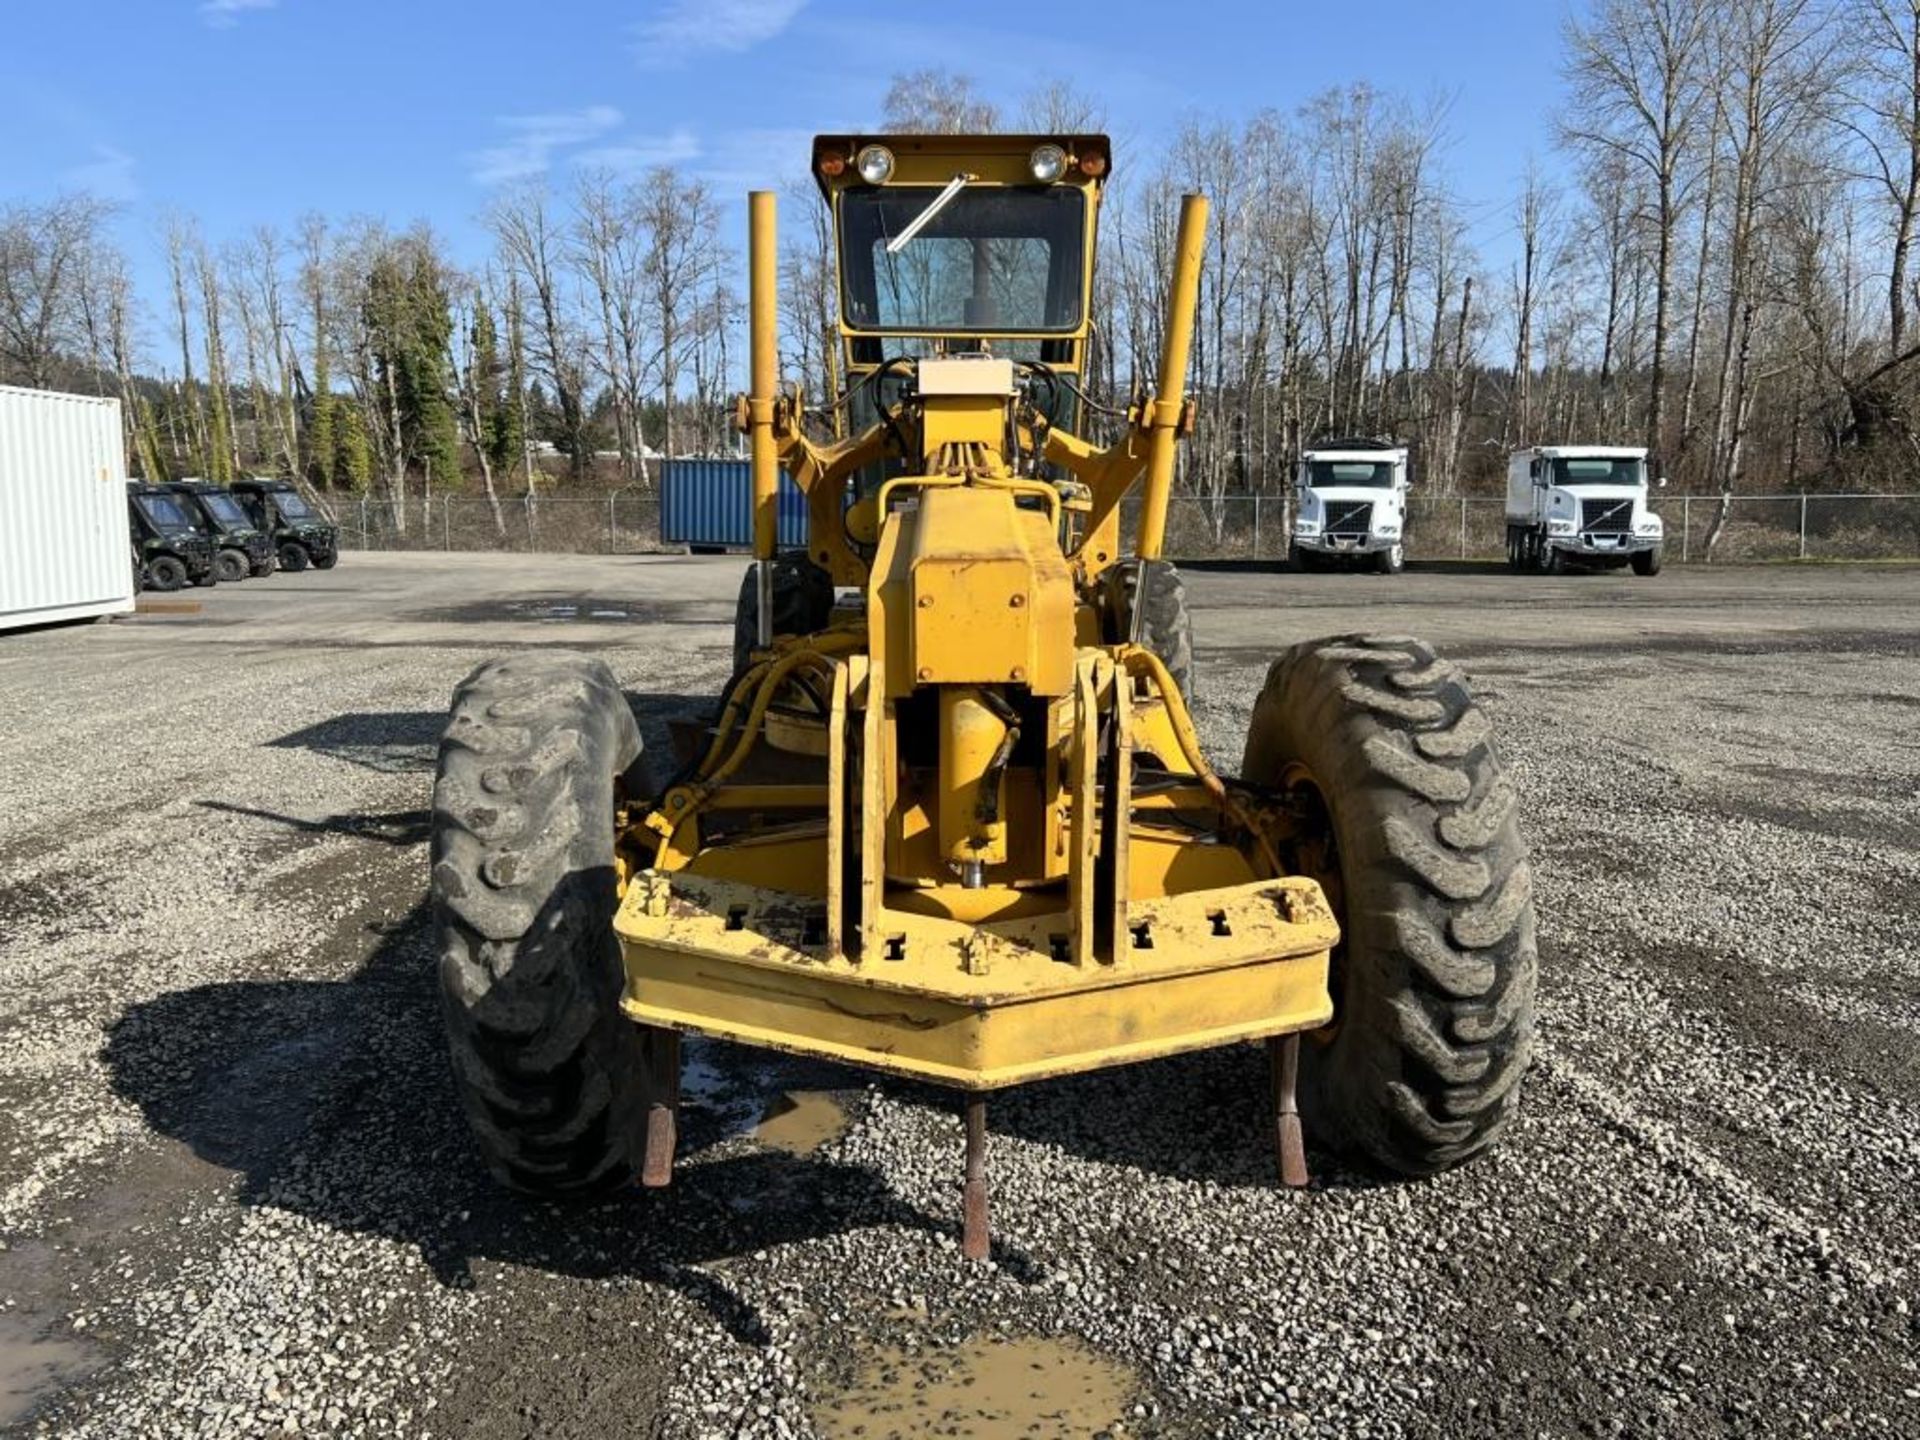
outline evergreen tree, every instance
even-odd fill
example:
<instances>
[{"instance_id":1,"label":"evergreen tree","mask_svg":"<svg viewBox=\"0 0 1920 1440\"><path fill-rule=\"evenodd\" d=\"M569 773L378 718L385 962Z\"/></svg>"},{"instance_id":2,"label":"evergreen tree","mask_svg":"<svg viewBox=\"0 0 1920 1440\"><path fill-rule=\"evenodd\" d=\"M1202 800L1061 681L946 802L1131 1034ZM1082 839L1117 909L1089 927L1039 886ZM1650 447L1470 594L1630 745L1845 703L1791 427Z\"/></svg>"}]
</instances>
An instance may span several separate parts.
<instances>
[{"instance_id":1,"label":"evergreen tree","mask_svg":"<svg viewBox=\"0 0 1920 1440\"><path fill-rule=\"evenodd\" d=\"M338 402L337 397L330 397L328 407L335 415L330 429L335 438L335 452L332 458L331 471L335 485L341 485L355 493L365 493L371 482L373 471L373 459L366 429L358 408L351 404Z\"/></svg>"},{"instance_id":2,"label":"evergreen tree","mask_svg":"<svg viewBox=\"0 0 1920 1440\"><path fill-rule=\"evenodd\" d=\"M400 466L416 460L444 485L457 484L460 471L456 416L450 392L453 376L450 349L452 323L448 293L437 261L424 241L416 237L378 257L369 276L365 314L377 383L387 400L398 433L388 437Z\"/></svg>"}]
</instances>

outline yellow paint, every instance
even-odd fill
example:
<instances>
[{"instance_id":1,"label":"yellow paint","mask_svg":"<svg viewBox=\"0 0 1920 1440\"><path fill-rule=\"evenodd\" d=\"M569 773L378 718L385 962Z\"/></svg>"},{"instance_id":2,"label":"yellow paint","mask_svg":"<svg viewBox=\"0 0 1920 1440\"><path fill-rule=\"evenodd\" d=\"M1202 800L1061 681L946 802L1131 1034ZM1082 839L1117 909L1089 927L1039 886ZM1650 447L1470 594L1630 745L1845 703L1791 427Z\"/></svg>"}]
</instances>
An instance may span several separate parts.
<instances>
[{"instance_id":1,"label":"yellow paint","mask_svg":"<svg viewBox=\"0 0 1920 1440\"><path fill-rule=\"evenodd\" d=\"M965 1088L985 1088L1323 1025L1332 1013L1326 990L1327 955L1339 932L1316 884L1302 879L1267 881L1135 902L1113 963L1079 967L1063 957L1069 937L1064 912L974 924L889 910L876 952L852 964L829 955L820 908L798 897L682 873L673 877L666 904L649 904L647 887L631 885L616 922L627 956L626 1012L637 1021L852 1063Z\"/></svg>"},{"instance_id":2,"label":"yellow paint","mask_svg":"<svg viewBox=\"0 0 1920 1440\"><path fill-rule=\"evenodd\" d=\"M803 397L781 389L775 361L774 208L764 193L749 204L751 387L735 417L751 441L756 554L772 555L775 477L783 467L808 498L814 560L866 596L817 635L774 637L731 687L704 756L648 810L625 811L619 851L625 1011L637 1021L978 1089L1325 1025L1332 1011L1326 968L1339 931L1317 883L1283 875L1264 825L1208 766L1183 697L1155 655L1106 638L1095 579L1121 557L1119 507L1143 484L1140 553L1158 554L1177 444L1192 427L1184 379L1206 223L1205 200L1189 196L1182 210L1158 385L1135 399L1114 442L1101 447L1050 425L994 335L942 333L916 337L884 421L833 443L812 441ZM1032 187L1027 156L1044 137L893 137L896 183ZM1081 298L1088 296L1107 143L1099 136L1055 137L1072 159L1103 157L1059 181L1088 208ZM836 215L862 137L820 137L815 172ZM841 324L849 383L881 398L873 340ZM1070 377L1083 364L1090 306L1076 330L1045 341L1049 367ZM848 507L848 484L863 472L872 487Z\"/></svg>"}]
</instances>

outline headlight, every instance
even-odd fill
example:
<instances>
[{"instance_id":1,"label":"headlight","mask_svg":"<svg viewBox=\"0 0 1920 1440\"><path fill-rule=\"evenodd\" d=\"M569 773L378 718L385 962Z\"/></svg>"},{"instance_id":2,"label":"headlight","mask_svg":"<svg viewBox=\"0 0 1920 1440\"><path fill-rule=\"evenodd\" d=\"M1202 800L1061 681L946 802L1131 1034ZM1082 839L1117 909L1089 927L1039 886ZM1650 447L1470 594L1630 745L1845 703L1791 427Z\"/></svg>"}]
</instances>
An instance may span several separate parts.
<instances>
[{"instance_id":1,"label":"headlight","mask_svg":"<svg viewBox=\"0 0 1920 1440\"><path fill-rule=\"evenodd\" d=\"M880 145L869 145L861 150L856 158L856 170L866 183L874 185L883 184L890 178L894 168L894 156L890 150Z\"/></svg>"},{"instance_id":2,"label":"headlight","mask_svg":"<svg viewBox=\"0 0 1920 1440\"><path fill-rule=\"evenodd\" d=\"M1030 157L1030 171L1035 180L1043 184L1051 184L1061 178L1066 168L1066 155L1062 148L1053 144L1042 144L1032 151Z\"/></svg>"},{"instance_id":3,"label":"headlight","mask_svg":"<svg viewBox=\"0 0 1920 1440\"><path fill-rule=\"evenodd\" d=\"M1574 520L1554 518L1548 521L1548 534L1565 536L1574 534L1576 529Z\"/></svg>"}]
</instances>

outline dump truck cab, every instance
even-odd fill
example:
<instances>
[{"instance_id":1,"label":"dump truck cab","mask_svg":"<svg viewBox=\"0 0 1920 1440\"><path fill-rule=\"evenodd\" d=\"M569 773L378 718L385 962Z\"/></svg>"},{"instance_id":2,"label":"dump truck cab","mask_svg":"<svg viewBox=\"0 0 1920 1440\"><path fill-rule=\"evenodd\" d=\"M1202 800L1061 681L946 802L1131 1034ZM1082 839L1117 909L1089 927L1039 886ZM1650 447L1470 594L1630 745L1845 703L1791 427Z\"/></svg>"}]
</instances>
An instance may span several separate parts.
<instances>
[{"instance_id":1,"label":"dump truck cab","mask_svg":"<svg viewBox=\"0 0 1920 1440\"><path fill-rule=\"evenodd\" d=\"M235 480L229 488L255 527L272 538L278 569L295 573L310 567L330 570L338 561L338 528L313 507L289 481L273 479L251 478Z\"/></svg>"},{"instance_id":2,"label":"dump truck cab","mask_svg":"<svg viewBox=\"0 0 1920 1440\"><path fill-rule=\"evenodd\" d=\"M1404 566L1410 476L1407 449L1385 440L1340 439L1326 441L1302 452L1296 471L1296 510L1289 555L1296 569L1318 568L1328 563L1361 562L1384 573L1398 573Z\"/></svg>"},{"instance_id":3,"label":"dump truck cab","mask_svg":"<svg viewBox=\"0 0 1920 1440\"><path fill-rule=\"evenodd\" d=\"M815 402L779 382L774 195L749 197L750 384L734 414L749 443L754 560L742 582L732 677L672 776L645 776L636 721L608 667L585 654L521 653L481 667L457 690L435 785L433 884L450 1043L466 1115L497 1176L547 1196L670 1182L681 1036L706 1036L837 1061L961 1091L966 1115L965 1253L986 1255L985 1096L1002 1087L1249 1040L1269 1046L1281 1176L1306 1183L1295 1079L1304 1072L1323 1121L1403 1171L1438 1170L1484 1147L1503 1122L1530 1037L1532 922L1511 804L1461 677L1415 639L1351 635L1283 652L1256 707L1239 778L1209 764L1189 710L1193 647L1182 579L1162 555L1177 449L1197 418L1185 385L1209 208L1199 194L1181 201L1161 343L1133 359L1154 383L1103 403L1104 436L1084 435L1096 216L1112 153L1103 136L834 135L816 138L810 161L836 235L840 388ZM781 553L777 525L783 471L808 504L807 551ZM1474 949L1441 990L1419 991L1418 965L1439 965L1455 944ZM1465 1060L1441 1053L1470 1033L1481 1048Z\"/></svg>"},{"instance_id":4,"label":"dump truck cab","mask_svg":"<svg viewBox=\"0 0 1920 1440\"><path fill-rule=\"evenodd\" d=\"M1506 496L1508 559L1513 569L1555 574L1570 563L1590 568L1617 568L1630 564L1637 575L1658 574L1664 543L1664 523L1649 507L1648 453L1644 448L1594 445L1533 446L1510 454Z\"/></svg>"},{"instance_id":5,"label":"dump truck cab","mask_svg":"<svg viewBox=\"0 0 1920 1440\"><path fill-rule=\"evenodd\" d=\"M215 547L215 567L218 580L229 582L272 574L275 564L275 548L271 537L255 525L243 506L226 488L196 479L189 479L165 485Z\"/></svg>"},{"instance_id":6,"label":"dump truck cab","mask_svg":"<svg viewBox=\"0 0 1920 1440\"><path fill-rule=\"evenodd\" d=\"M186 584L205 586L216 584L214 544L198 527L185 503L165 486L130 481L127 486L132 545L140 567L142 587L165 591L175 590Z\"/></svg>"}]
</instances>

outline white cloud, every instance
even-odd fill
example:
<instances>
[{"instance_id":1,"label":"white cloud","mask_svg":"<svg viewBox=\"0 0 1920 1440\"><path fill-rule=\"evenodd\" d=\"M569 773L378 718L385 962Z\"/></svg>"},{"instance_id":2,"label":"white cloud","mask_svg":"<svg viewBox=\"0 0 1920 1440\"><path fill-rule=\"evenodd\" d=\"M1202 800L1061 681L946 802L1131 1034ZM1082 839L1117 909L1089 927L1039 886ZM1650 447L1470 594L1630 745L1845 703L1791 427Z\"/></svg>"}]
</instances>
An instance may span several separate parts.
<instances>
[{"instance_id":1,"label":"white cloud","mask_svg":"<svg viewBox=\"0 0 1920 1440\"><path fill-rule=\"evenodd\" d=\"M63 173L62 180L67 187L85 192L103 200L119 202L130 201L138 197L139 188L134 176L135 160L133 156L111 145L95 144L92 148L94 158L89 162L69 169Z\"/></svg>"},{"instance_id":2,"label":"white cloud","mask_svg":"<svg viewBox=\"0 0 1920 1440\"><path fill-rule=\"evenodd\" d=\"M619 126L624 116L612 106L594 105L577 110L527 116L501 117L494 123L508 135L502 144L475 152L469 157L472 178L480 184L497 184L544 173L550 167L555 151L600 139Z\"/></svg>"},{"instance_id":3,"label":"white cloud","mask_svg":"<svg viewBox=\"0 0 1920 1440\"><path fill-rule=\"evenodd\" d=\"M608 144L581 151L570 158L576 165L604 168L623 175L633 175L659 165L678 165L701 156L702 148L696 134L683 125L663 136L624 136Z\"/></svg>"},{"instance_id":4,"label":"white cloud","mask_svg":"<svg viewBox=\"0 0 1920 1440\"><path fill-rule=\"evenodd\" d=\"M237 24L241 15L247 12L273 9L277 7L279 0L202 0L198 10L204 22L215 28L229 28Z\"/></svg>"},{"instance_id":5,"label":"white cloud","mask_svg":"<svg viewBox=\"0 0 1920 1440\"><path fill-rule=\"evenodd\" d=\"M636 25L637 52L644 65L666 68L703 53L739 53L781 34L804 6L807 0L667 0L653 17Z\"/></svg>"}]
</instances>

